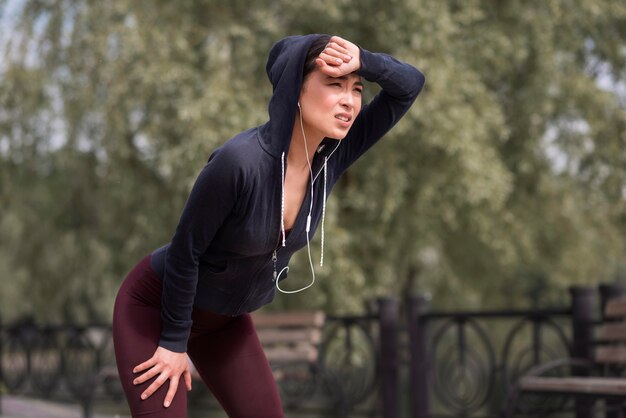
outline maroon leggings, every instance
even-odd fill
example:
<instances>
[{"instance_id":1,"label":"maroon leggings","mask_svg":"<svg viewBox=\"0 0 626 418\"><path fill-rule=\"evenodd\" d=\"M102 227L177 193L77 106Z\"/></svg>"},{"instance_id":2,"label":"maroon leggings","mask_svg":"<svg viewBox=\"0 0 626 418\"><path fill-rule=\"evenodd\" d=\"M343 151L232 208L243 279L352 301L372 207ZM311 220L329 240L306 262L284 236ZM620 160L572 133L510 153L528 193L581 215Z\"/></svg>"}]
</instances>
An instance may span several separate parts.
<instances>
[{"instance_id":1,"label":"maroon leggings","mask_svg":"<svg viewBox=\"0 0 626 418\"><path fill-rule=\"evenodd\" d=\"M192 314L193 324L188 344L188 354L204 382L231 418L258 417L283 417L281 403L272 373L249 314L234 317L224 316L201 310L195 309ZM136 376L131 372L134 367L152 357L158 345L161 331L161 302L162 286L161 281L150 266L150 256L146 256L128 275L120 288L115 304L113 323L113 335L117 365L123 388L133 417L183 418L187 416L187 398L184 379L180 379L177 392L171 405L166 409L163 404L168 384L164 384L150 397L144 401L140 399L140 395L156 377L142 384L136 386L131 383Z\"/></svg>"}]
</instances>

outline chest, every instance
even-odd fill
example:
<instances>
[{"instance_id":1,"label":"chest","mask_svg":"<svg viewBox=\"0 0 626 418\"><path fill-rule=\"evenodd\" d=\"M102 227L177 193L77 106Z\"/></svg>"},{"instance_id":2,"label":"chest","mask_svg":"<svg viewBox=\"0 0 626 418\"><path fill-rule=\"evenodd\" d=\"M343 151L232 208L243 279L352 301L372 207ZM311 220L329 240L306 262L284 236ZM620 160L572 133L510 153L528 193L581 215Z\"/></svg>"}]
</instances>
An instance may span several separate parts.
<instances>
[{"instance_id":1,"label":"chest","mask_svg":"<svg viewBox=\"0 0 626 418\"><path fill-rule=\"evenodd\" d=\"M284 190L284 224L286 229L292 229L301 210L307 192L310 192L309 186L310 174L308 170L297 170L294 168L288 167L286 172Z\"/></svg>"},{"instance_id":2,"label":"chest","mask_svg":"<svg viewBox=\"0 0 626 418\"><path fill-rule=\"evenodd\" d=\"M311 202L309 175L307 170L304 175L290 175L288 165L285 173L284 204L282 200L282 176L279 164L278 168L269 173L254 176L239 199L236 208L218 230L209 250L234 256L247 256L269 254L276 248L281 239L281 208L286 229L292 229L287 238L287 246L294 248L300 248L306 245L305 225ZM311 239L321 216L324 199L324 177L320 166L316 172L314 167L314 175L320 170L320 174L314 184L311 219ZM335 181L335 174L328 170L328 194Z\"/></svg>"}]
</instances>

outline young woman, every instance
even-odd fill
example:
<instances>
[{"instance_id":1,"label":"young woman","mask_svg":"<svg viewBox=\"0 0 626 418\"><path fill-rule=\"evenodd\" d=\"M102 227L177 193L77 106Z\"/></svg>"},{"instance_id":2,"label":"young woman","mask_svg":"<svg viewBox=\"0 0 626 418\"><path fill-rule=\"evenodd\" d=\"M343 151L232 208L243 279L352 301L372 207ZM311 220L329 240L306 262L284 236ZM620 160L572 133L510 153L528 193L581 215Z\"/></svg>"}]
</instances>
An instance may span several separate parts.
<instances>
[{"instance_id":1,"label":"young woman","mask_svg":"<svg viewBox=\"0 0 626 418\"><path fill-rule=\"evenodd\" d=\"M185 390L192 389L188 355L206 384L230 417L283 417L282 407L272 373L258 339L249 313L270 302L288 270L288 262L293 253L307 244L321 220L322 226L322 261L324 235L323 222L328 194L342 173L389 130L407 111L423 87L424 77L418 70L385 54L373 53L337 36L309 35L288 37L276 43L271 49L266 69L273 86L273 95L269 104L269 122L239 134L214 151L200 173L190 194L171 242L146 257L129 273L121 287L115 305L113 327L117 366L133 417L185 417L187 408ZM361 96L363 86L361 78L380 84L382 91L362 109Z\"/></svg>"}]
</instances>

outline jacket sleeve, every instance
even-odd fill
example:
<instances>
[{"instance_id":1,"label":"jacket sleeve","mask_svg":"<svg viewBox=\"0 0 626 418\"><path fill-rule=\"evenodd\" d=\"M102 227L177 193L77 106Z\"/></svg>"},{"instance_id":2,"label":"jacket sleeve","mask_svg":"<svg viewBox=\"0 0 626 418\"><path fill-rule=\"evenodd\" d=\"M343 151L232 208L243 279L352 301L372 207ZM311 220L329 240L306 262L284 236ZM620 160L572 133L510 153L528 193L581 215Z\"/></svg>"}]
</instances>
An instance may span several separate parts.
<instances>
[{"instance_id":1,"label":"jacket sleeve","mask_svg":"<svg viewBox=\"0 0 626 418\"><path fill-rule=\"evenodd\" d=\"M162 308L163 326L159 345L169 350L177 352L185 352L192 322L191 317L198 279L198 270L199 258L207 249L220 226L233 209L238 197L240 179L235 158L229 157L227 152L216 151L202 170L196 180L185 205L178 224L165 257L165 268L163 281Z\"/></svg>"},{"instance_id":2,"label":"jacket sleeve","mask_svg":"<svg viewBox=\"0 0 626 418\"><path fill-rule=\"evenodd\" d=\"M363 106L352 127L347 137L343 139L338 151L341 157L341 171L346 169L389 131L409 109L422 89L425 81L424 75L411 65L401 62L386 54L370 52L360 47L360 59L361 67L357 73L367 80L379 84L382 89L369 103Z\"/></svg>"}]
</instances>

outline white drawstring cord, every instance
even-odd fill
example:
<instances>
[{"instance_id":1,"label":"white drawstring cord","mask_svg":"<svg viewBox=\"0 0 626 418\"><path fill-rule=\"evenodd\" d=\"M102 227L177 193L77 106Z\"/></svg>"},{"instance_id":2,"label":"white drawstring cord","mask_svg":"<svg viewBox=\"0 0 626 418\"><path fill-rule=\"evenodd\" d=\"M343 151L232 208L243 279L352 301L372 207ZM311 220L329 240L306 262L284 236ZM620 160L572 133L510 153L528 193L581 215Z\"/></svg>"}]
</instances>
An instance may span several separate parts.
<instances>
[{"instance_id":1,"label":"white drawstring cord","mask_svg":"<svg viewBox=\"0 0 626 418\"><path fill-rule=\"evenodd\" d=\"M321 229L321 250L320 263L320 267L323 267L324 253L324 231L325 213L326 209L327 189L327 163L328 157L325 157L324 166L324 188L323 201Z\"/></svg>"},{"instance_id":2,"label":"white drawstring cord","mask_svg":"<svg viewBox=\"0 0 626 418\"><path fill-rule=\"evenodd\" d=\"M283 151L281 158L281 224L282 242L282 246L285 247L286 243L286 236L284 222L284 218L285 196L285 154Z\"/></svg>"},{"instance_id":3,"label":"white drawstring cord","mask_svg":"<svg viewBox=\"0 0 626 418\"><path fill-rule=\"evenodd\" d=\"M313 265L311 254L309 233L311 224L311 216L313 205L313 187L315 182L322 171L321 169L314 177L313 175L311 163L308 152L306 137L303 127L302 116L302 110L298 102L301 129L305 146L305 152L310 173L311 195L311 199L306 228L307 249L312 275L312 280L310 284L298 290L290 291L286 291L280 288L279 283L280 277L284 271L289 272L289 266L285 266L278 274L274 268L274 280L276 284L276 288L281 292L287 294L297 293L311 287L315 281L315 271ZM339 141L331 153L325 157L323 169L324 175L324 189L322 213L321 247L320 266L323 267L324 239L325 232L324 228L327 193L327 165L329 158L333 155L340 145L341 141ZM283 151L281 160L282 164L282 185L281 208L281 230L283 239L282 246L285 246L284 210L285 192L285 164L284 160L285 154ZM274 265L276 268L276 251L274 251Z\"/></svg>"},{"instance_id":4,"label":"white drawstring cord","mask_svg":"<svg viewBox=\"0 0 626 418\"><path fill-rule=\"evenodd\" d=\"M305 132L304 132L302 120L302 112L300 108L299 117L300 115L300 122L304 143L305 153L310 174L310 205L309 212L307 216L306 231L307 245L307 249L312 275L312 280L308 285L298 290L288 291L281 289L279 285L280 277L284 271L289 271L289 266L285 266L277 275L275 279L275 285L278 290L283 293L288 294L298 293L311 287L315 282L315 273L311 255L309 232L310 232L311 220L311 213L312 213L314 197L313 188L314 181L311 163L309 155ZM283 153L283 209L284 207L284 151ZM284 224L283 226L283 247L284 245ZM326 190L324 193L324 207L325 205L325 198Z\"/></svg>"}]
</instances>

